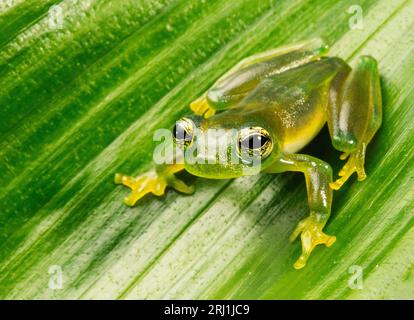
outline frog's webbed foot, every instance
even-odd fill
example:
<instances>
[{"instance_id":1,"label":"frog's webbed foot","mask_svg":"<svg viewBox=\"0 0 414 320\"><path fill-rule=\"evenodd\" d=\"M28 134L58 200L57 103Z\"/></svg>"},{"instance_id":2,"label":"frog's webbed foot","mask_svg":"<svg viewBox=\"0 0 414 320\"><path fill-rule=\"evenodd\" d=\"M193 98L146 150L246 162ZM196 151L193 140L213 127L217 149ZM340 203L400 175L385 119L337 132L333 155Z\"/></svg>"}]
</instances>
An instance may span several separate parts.
<instances>
[{"instance_id":1,"label":"frog's webbed foot","mask_svg":"<svg viewBox=\"0 0 414 320\"><path fill-rule=\"evenodd\" d=\"M132 191L129 196L124 199L124 203L129 206L134 206L136 202L148 193L152 193L158 196L160 196L164 194L167 185L165 180L158 177L155 173L151 172L137 177L132 177L125 175L117 173L114 180L116 184L121 184L130 188Z\"/></svg>"},{"instance_id":2,"label":"frog's webbed foot","mask_svg":"<svg viewBox=\"0 0 414 320\"><path fill-rule=\"evenodd\" d=\"M148 193L152 193L157 196L163 195L167 186L168 185L181 192L190 194L194 192L194 188L186 185L185 183L177 178L172 174L162 176L152 171L145 174L141 175L137 177L131 177L123 174L117 173L114 180L116 184L121 184L130 188L132 191L129 196L124 199L124 203L129 206L134 206L136 202Z\"/></svg>"},{"instance_id":3,"label":"frog's webbed foot","mask_svg":"<svg viewBox=\"0 0 414 320\"><path fill-rule=\"evenodd\" d=\"M290 238L291 243L301 234L302 249L302 253L298 260L295 262L294 267L296 269L300 269L304 267L310 255L316 246L320 244L325 244L328 248L336 241L336 237L327 235L322 231L323 225L319 223L312 217L308 217L301 221L300 221Z\"/></svg>"},{"instance_id":4,"label":"frog's webbed foot","mask_svg":"<svg viewBox=\"0 0 414 320\"><path fill-rule=\"evenodd\" d=\"M205 95L204 95L194 101L190 104L190 108L196 115L203 116L205 119L214 115L216 111L212 106L210 106Z\"/></svg>"},{"instance_id":5,"label":"frog's webbed foot","mask_svg":"<svg viewBox=\"0 0 414 320\"><path fill-rule=\"evenodd\" d=\"M365 156L366 144L362 143L356 151L348 153L343 153L340 157L341 160L345 160L348 159L346 163L340 171L339 174L340 178L330 184L331 188L336 190L340 189L342 185L346 182L353 173L356 172L358 176L358 181L363 181L366 177L365 168L364 170Z\"/></svg>"}]
</instances>

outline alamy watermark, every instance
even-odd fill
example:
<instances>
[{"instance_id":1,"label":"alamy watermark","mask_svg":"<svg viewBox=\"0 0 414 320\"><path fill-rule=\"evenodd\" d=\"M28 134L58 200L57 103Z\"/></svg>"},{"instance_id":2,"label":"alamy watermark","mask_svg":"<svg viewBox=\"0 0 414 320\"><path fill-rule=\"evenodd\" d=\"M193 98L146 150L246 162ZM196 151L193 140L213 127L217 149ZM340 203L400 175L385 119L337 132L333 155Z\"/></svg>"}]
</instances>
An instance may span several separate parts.
<instances>
[{"instance_id":1,"label":"alamy watermark","mask_svg":"<svg viewBox=\"0 0 414 320\"><path fill-rule=\"evenodd\" d=\"M63 289L63 271L61 266L57 265L50 265L48 269L49 278L48 287L53 290L59 290Z\"/></svg>"},{"instance_id":2,"label":"alamy watermark","mask_svg":"<svg viewBox=\"0 0 414 320\"><path fill-rule=\"evenodd\" d=\"M63 7L59 5L55 5L51 7L50 8L48 14L48 25L50 30L59 30L63 29L64 25L64 14Z\"/></svg>"},{"instance_id":3,"label":"alamy watermark","mask_svg":"<svg viewBox=\"0 0 414 320\"><path fill-rule=\"evenodd\" d=\"M362 290L363 288L363 269L361 266L357 265L353 265L349 267L348 272L351 275L348 280L348 287L351 289L358 290Z\"/></svg>"},{"instance_id":4,"label":"alamy watermark","mask_svg":"<svg viewBox=\"0 0 414 320\"><path fill-rule=\"evenodd\" d=\"M361 30L364 28L363 19L363 10L361 6L359 5L353 5L349 7L347 11L351 16L348 21L349 28L352 30L359 29L357 30Z\"/></svg>"},{"instance_id":5,"label":"alamy watermark","mask_svg":"<svg viewBox=\"0 0 414 320\"><path fill-rule=\"evenodd\" d=\"M13 5L14 7L15 1L13 0L0 0L0 12L2 12L12 7Z\"/></svg>"}]
</instances>

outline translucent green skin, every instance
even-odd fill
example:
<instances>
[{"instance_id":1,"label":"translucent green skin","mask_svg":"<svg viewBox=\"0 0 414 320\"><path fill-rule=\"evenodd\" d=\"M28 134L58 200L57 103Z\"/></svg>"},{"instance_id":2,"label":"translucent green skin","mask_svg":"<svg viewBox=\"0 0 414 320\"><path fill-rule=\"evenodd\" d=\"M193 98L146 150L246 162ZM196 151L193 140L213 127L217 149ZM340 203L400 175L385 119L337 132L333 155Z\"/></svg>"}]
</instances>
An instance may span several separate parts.
<instances>
[{"instance_id":1,"label":"translucent green skin","mask_svg":"<svg viewBox=\"0 0 414 320\"><path fill-rule=\"evenodd\" d=\"M185 149L204 159L214 157L224 159L227 154L236 152L233 147L236 143L237 136L227 140L217 139L217 154L209 155L203 154L204 135L211 129L219 129L226 131L255 127L264 128L270 135L273 145L272 153L261 161L259 170L270 173L293 171L303 172L306 180L310 216L301 222L293 233L292 240L301 234L303 251L294 268L302 268L315 246L322 243L329 246L335 241L335 237L324 234L322 230L330 215L333 189L339 189L346 180L356 171L359 180L365 179L364 164L366 146L380 126L382 118L380 86L376 60L369 56L362 56L353 71L341 58L323 56L327 51L327 47L319 38L309 41L263 53L244 60L218 80L206 93L190 106L196 114L189 117L198 129L192 143ZM169 185L180 191L190 193L192 189L180 181L171 173L184 169L196 176L217 179L237 178L244 175L259 173L250 164L241 162L235 164L229 161L224 163L222 161L217 163L193 163L185 162L183 166L175 165L171 166L165 165L156 167L158 181L163 181L162 186ZM332 170L329 164L319 159L306 155L296 153L310 142L323 127L327 123L334 148L344 153L340 158L348 161L339 174L341 178L332 183Z\"/></svg>"},{"instance_id":2,"label":"translucent green skin","mask_svg":"<svg viewBox=\"0 0 414 320\"><path fill-rule=\"evenodd\" d=\"M327 122L334 147L339 151L353 153L368 143L381 124L381 101L376 60L367 56L361 57L356 69L352 70L342 59L333 57L321 58L327 48L319 39L282 49L248 59L239 67L222 77L206 94L207 101L210 108L221 112L206 119L199 116L191 117L199 130L198 137L209 129L240 129L248 127L264 127L271 135L274 146L272 155L262 161L261 171L277 171L280 160L297 152L309 143ZM241 176L247 167L241 163L235 165L229 162L224 164L185 164L185 169L194 175L210 178L235 178ZM191 148L200 153L204 149L196 143L204 140L196 138ZM222 150L230 149L230 144L217 149ZM207 157L201 153L199 157ZM281 169L286 169L284 163Z\"/></svg>"}]
</instances>

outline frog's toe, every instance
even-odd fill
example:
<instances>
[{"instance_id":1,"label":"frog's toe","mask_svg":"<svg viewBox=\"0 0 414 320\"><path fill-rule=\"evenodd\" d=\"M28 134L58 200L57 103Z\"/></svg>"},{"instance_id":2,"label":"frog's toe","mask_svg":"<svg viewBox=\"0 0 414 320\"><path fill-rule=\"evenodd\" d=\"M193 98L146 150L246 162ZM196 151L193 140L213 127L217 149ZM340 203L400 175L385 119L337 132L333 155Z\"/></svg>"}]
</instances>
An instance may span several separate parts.
<instances>
[{"instance_id":1,"label":"frog's toe","mask_svg":"<svg viewBox=\"0 0 414 320\"><path fill-rule=\"evenodd\" d=\"M328 248L336 241L336 237L325 234L322 230L321 224L316 222L313 218L309 217L300 222L291 237L291 240L296 238L301 233L302 253L298 260L295 262L294 267L296 269L300 269L304 267L310 255L316 246L320 244L325 244Z\"/></svg>"},{"instance_id":2,"label":"frog's toe","mask_svg":"<svg viewBox=\"0 0 414 320\"><path fill-rule=\"evenodd\" d=\"M351 163L348 163L340 170L339 175L341 177L334 182L330 183L330 187L335 190L339 190L345 183L353 173L354 172L356 171L356 167Z\"/></svg>"},{"instance_id":3,"label":"frog's toe","mask_svg":"<svg viewBox=\"0 0 414 320\"><path fill-rule=\"evenodd\" d=\"M345 160L349 157L350 153L349 152L345 152L341 154L339 158L342 160Z\"/></svg>"},{"instance_id":4,"label":"frog's toe","mask_svg":"<svg viewBox=\"0 0 414 320\"><path fill-rule=\"evenodd\" d=\"M136 204L138 200L142 198L146 193L143 192L139 193L134 191L132 192L131 192L129 196L125 197L123 202L128 206L132 207Z\"/></svg>"},{"instance_id":5,"label":"frog's toe","mask_svg":"<svg viewBox=\"0 0 414 320\"><path fill-rule=\"evenodd\" d=\"M122 184L122 180L124 175L119 173L116 173L114 177L114 182L117 184Z\"/></svg>"},{"instance_id":6,"label":"frog's toe","mask_svg":"<svg viewBox=\"0 0 414 320\"><path fill-rule=\"evenodd\" d=\"M169 185L176 190L183 193L188 194L193 194L195 190L196 189L192 186L189 186L182 181L177 178L173 177L173 178L168 180L168 185Z\"/></svg>"},{"instance_id":7,"label":"frog's toe","mask_svg":"<svg viewBox=\"0 0 414 320\"><path fill-rule=\"evenodd\" d=\"M338 179L334 182L330 183L330 187L335 190L339 190L343 185L346 181L347 180L343 177L342 177Z\"/></svg>"},{"instance_id":8,"label":"frog's toe","mask_svg":"<svg viewBox=\"0 0 414 320\"><path fill-rule=\"evenodd\" d=\"M121 173L116 173L114 178L114 182L117 184L121 184L126 186L132 189L133 188L135 187L136 183L136 182L135 178L129 176Z\"/></svg>"},{"instance_id":9,"label":"frog's toe","mask_svg":"<svg viewBox=\"0 0 414 320\"><path fill-rule=\"evenodd\" d=\"M199 116L203 116L206 118L213 116L215 113L215 109L213 108L209 105L205 96L202 96L190 104L190 108L195 114Z\"/></svg>"},{"instance_id":10,"label":"frog's toe","mask_svg":"<svg viewBox=\"0 0 414 320\"><path fill-rule=\"evenodd\" d=\"M355 169L351 162L349 161L348 161L339 172L338 175L341 177L334 182L330 183L330 187L335 190L339 190L343 185L349 178L355 170Z\"/></svg>"},{"instance_id":11,"label":"frog's toe","mask_svg":"<svg viewBox=\"0 0 414 320\"><path fill-rule=\"evenodd\" d=\"M339 172L338 175L341 177L345 177L349 174L353 172L353 163L350 161L348 161L342 168Z\"/></svg>"},{"instance_id":12,"label":"frog's toe","mask_svg":"<svg viewBox=\"0 0 414 320\"><path fill-rule=\"evenodd\" d=\"M358 177L358 181L362 181L366 179L367 176L365 172L364 166L360 166L356 168L357 175Z\"/></svg>"}]
</instances>

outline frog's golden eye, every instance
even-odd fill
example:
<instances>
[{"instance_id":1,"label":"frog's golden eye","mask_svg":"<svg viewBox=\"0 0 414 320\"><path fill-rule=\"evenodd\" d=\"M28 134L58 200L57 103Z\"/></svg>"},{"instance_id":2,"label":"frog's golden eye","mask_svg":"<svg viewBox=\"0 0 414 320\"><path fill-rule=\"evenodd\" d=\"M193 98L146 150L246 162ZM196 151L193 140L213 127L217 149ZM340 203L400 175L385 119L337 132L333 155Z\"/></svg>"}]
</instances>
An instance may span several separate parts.
<instances>
[{"instance_id":1,"label":"frog's golden eye","mask_svg":"<svg viewBox=\"0 0 414 320\"><path fill-rule=\"evenodd\" d=\"M190 146L193 140L194 126L194 122L187 118L183 118L176 122L176 123L173 129L173 135L175 143L176 143L181 146L186 147Z\"/></svg>"},{"instance_id":2,"label":"frog's golden eye","mask_svg":"<svg viewBox=\"0 0 414 320\"><path fill-rule=\"evenodd\" d=\"M243 128L239 133L238 146L239 154L242 155L247 154L250 156L259 156L263 159L267 157L271 153L273 146L270 135L266 130L260 127Z\"/></svg>"}]
</instances>

